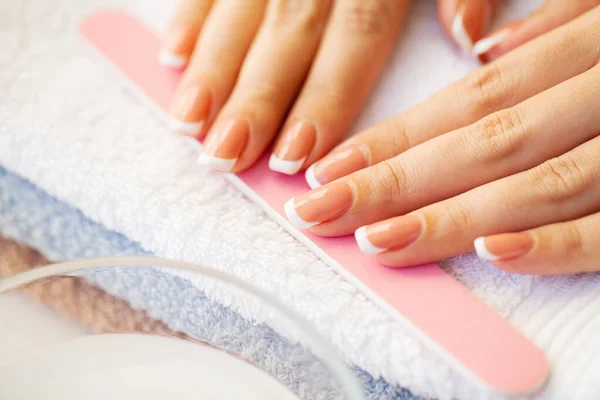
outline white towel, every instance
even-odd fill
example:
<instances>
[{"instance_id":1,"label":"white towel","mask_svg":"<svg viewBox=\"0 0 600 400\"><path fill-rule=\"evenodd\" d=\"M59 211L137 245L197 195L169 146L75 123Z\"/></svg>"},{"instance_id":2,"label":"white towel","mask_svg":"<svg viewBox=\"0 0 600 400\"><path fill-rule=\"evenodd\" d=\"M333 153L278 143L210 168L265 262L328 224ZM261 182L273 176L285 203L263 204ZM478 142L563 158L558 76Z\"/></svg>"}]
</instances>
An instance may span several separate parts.
<instances>
[{"instance_id":1,"label":"white towel","mask_svg":"<svg viewBox=\"0 0 600 400\"><path fill-rule=\"evenodd\" d=\"M346 361L393 383L400 383L416 394L443 399L482 398L482 394L408 333L406 329L373 305L219 176L195 164L198 149L190 141L167 132L150 109L135 99L99 62L76 32L79 20L97 7L109 5L124 7L159 29L165 25L168 10L175 3L143 0L61 0L51 1L0 1L0 163L35 183L44 190L80 210L90 218L140 243L144 248L160 256L208 265L238 276L274 294L303 314L343 353ZM553 399L591 399L599 390L600 340L595 333L600 329L600 284L595 274L548 278L505 274L469 255L444 262L446 268L548 353L554 375L544 396ZM434 1L418 1L411 13L408 28L384 78L357 125L362 128L402 110L477 66L459 57L444 38L436 20ZM515 14L531 9L540 1L512 3Z\"/></svg>"}]
</instances>

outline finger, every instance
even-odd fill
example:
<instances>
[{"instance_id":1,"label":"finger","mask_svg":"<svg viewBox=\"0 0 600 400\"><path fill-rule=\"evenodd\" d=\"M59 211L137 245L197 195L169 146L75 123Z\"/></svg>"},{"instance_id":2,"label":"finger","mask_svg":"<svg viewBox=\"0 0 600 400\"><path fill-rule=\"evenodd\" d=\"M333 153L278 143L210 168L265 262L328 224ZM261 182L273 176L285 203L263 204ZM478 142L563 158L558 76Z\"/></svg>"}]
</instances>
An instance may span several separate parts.
<instances>
[{"instance_id":1,"label":"finger","mask_svg":"<svg viewBox=\"0 0 600 400\"><path fill-rule=\"evenodd\" d=\"M471 54L473 44L483 37L490 25L494 8L499 1L497 0L437 0L438 16L441 25L448 37L466 54Z\"/></svg>"},{"instance_id":2,"label":"finger","mask_svg":"<svg viewBox=\"0 0 600 400\"><path fill-rule=\"evenodd\" d=\"M428 99L398 116L383 122L349 139L307 170L307 180L312 187L327 183L360 169L393 157L430 139L477 121L493 112L510 107L593 67L600 56L600 36L597 27L597 19L600 14L599 8L560 28L521 47L433 95Z\"/></svg>"},{"instance_id":3,"label":"finger","mask_svg":"<svg viewBox=\"0 0 600 400\"><path fill-rule=\"evenodd\" d=\"M600 121L596 116L600 111L600 103L596 102L600 78L600 65L552 88L512 108L495 113L474 124L431 140L396 157L355 173L298 197L299 204L306 202L297 212L307 221L322 223L312 229L315 233L328 236L346 234L360 226L397 215L401 215L424 206L456 195L478 186L531 168L550 158L563 154L583 142L595 137L600 130ZM321 211L320 219L316 220L310 212L319 208L306 199L313 198L317 192L325 193L314 202L327 204L331 186L341 182L352 190L352 195L349 206L344 214L332 218L326 215L342 208L333 200L331 205Z\"/></svg>"},{"instance_id":4,"label":"finger","mask_svg":"<svg viewBox=\"0 0 600 400\"><path fill-rule=\"evenodd\" d=\"M182 78L170 108L172 118L171 129L180 133L200 137L205 134L212 120L225 102L234 86L244 59L263 18L267 0L247 0L242 2L235 0L217 0L214 5L203 28L202 33L194 49L191 61Z\"/></svg>"},{"instance_id":5,"label":"finger","mask_svg":"<svg viewBox=\"0 0 600 400\"><path fill-rule=\"evenodd\" d=\"M321 157L334 146L347 131L358 113L378 77L391 51L409 4L409 0L348 0L336 2L317 56L306 82L288 118L269 163L271 169L286 174L293 174Z\"/></svg>"},{"instance_id":6,"label":"finger","mask_svg":"<svg viewBox=\"0 0 600 400\"><path fill-rule=\"evenodd\" d=\"M574 1L554 0L546 0L543 6L528 17L517 21L512 22L505 26L500 28L476 43L473 48L473 54L478 57L483 61L488 61L493 60L534 38L550 31L570 21L600 4L599 0L578 0Z\"/></svg>"},{"instance_id":7,"label":"finger","mask_svg":"<svg viewBox=\"0 0 600 400\"><path fill-rule=\"evenodd\" d=\"M313 0L297 1L278 0L270 2L265 20L246 60L235 88L207 137L205 151L200 159L201 163L210 165L217 169L238 172L250 166L263 152L274 136L299 89L307 73L316 51L329 13L330 1Z\"/></svg>"},{"instance_id":8,"label":"finger","mask_svg":"<svg viewBox=\"0 0 600 400\"><path fill-rule=\"evenodd\" d=\"M524 232L500 234L476 239L475 246L478 255L483 259L491 261L499 268L510 272L532 274L567 274L600 271L600 213L596 213L576 220L544 226Z\"/></svg>"},{"instance_id":9,"label":"finger","mask_svg":"<svg viewBox=\"0 0 600 400\"><path fill-rule=\"evenodd\" d=\"M194 47L199 34L212 6L213 0L182 0L178 5L167 29L162 39L161 49L159 60L163 65L174 68L181 68L186 65Z\"/></svg>"},{"instance_id":10,"label":"finger","mask_svg":"<svg viewBox=\"0 0 600 400\"><path fill-rule=\"evenodd\" d=\"M358 243L362 243L362 251L378 253L377 260L383 264L393 266L409 266L437 260L472 251L474 238L506 232L516 232L558 222L567 221L585 216L600 210L600 136L563 155L552 159L530 170L487 184L455 197L426 207L407 215L359 228L356 233ZM489 241L489 253L509 258L517 255L516 242L513 249L497 247L495 241ZM477 243L481 254L480 239Z\"/></svg>"}]
</instances>

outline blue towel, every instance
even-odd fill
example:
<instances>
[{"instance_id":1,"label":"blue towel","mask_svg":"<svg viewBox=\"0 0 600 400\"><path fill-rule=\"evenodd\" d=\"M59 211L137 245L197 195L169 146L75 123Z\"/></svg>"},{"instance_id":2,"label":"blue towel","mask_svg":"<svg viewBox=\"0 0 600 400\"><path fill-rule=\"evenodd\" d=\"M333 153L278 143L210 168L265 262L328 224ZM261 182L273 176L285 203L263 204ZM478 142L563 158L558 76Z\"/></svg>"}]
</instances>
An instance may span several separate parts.
<instances>
[{"instance_id":1,"label":"blue towel","mask_svg":"<svg viewBox=\"0 0 600 400\"><path fill-rule=\"evenodd\" d=\"M264 369L303 398L328 398L326 392L303 392L303 388L299 387L301 373L309 368L313 371L322 370L322 365L299 346L290 342L263 323L255 323L244 318L236 312L211 300L202 292L185 279L149 268L121 270L113 269L102 270L88 276L92 283L112 294L127 301L135 308L147 311L150 316L164 322L173 329L215 346L240 355ZM64 261L96 257L115 256L152 255L135 242L88 219L80 212L50 196L26 180L0 167L0 234L28 245L38 250L51 260ZM382 379L377 379L355 366L353 371L363 386L367 399L388 399L409 400L418 399L405 389L394 387ZM322 390L322 386L315 385L311 388L317 391ZM160 290L155 289L160 280Z\"/></svg>"}]
</instances>

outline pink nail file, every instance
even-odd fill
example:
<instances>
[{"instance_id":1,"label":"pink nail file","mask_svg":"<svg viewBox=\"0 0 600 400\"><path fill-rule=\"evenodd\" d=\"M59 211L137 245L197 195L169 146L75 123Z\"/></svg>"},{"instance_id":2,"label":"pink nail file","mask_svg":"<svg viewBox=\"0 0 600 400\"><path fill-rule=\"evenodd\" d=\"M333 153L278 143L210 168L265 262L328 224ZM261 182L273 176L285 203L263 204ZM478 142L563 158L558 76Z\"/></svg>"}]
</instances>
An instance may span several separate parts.
<instances>
[{"instance_id":1,"label":"pink nail file","mask_svg":"<svg viewBox=\"0 0 600 400\"><path fill-rule=\"evenodd\" d=\"M273 172L268 168L266 155L253 168L237 176L230 174L224 175L248 197L262 207L274 219L368 297L409 328L441 356L472 381L491 391L511 396L532 394L541 389L549 377L549 367L544 354L530 342L516 329L476 297L466 288L433 263L413 268L393 269L382 267L371 257L360 252L353 238L322 238L307 232L300 232L288 223L283 208L287 200L306 191L308 187L301 176L288 177ZM159 41L156 35L135 18L121 11L105 11L95 13L83 21L80 29L88 41L157 106L166 112L182 73L163 67L158 63Z\"/></svg>"}]
</instances>

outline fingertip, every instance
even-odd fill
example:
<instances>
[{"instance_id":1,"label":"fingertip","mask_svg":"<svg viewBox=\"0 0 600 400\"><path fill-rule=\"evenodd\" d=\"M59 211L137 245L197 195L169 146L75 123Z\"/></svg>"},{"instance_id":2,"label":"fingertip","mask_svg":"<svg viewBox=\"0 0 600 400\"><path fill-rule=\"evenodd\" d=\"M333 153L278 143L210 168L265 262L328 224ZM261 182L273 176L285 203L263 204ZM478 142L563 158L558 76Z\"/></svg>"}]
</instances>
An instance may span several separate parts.
<instances>
[{"instance_id":1,"label":"fingertip","mask_svg":"<svg viewBox=\"0 0 600 400\"><path fill-rule=\"evenodd\" d=\"M284 206L284 210L288 220L294 227L300 230L304 230L312 227L318 224L318 222L309 222L304 220L298 213L296 209L295 202L295 198L292 198L286 202Z\"/></svg>"},{"instance_id":2,"label":"fingertip","mask_svg":"<svg viewBox=\"0 0 600 400\"><path fill-rule=\"evenodd\" d=\"M509 233L497 234L485 237L480 237L474 240L474 245L477 255L483 260L496 262L501 261L510 261L525 257L530 253L535 246L534 234L527 232Z\"/></svg>"},{"instance_id":3,"label":"fingertip","mask_svg":"<svg viewBox=\"0 0 600 400\"><path fill-rule=\"evenodd\" d=\"M490 0L461 0L457 1L438 1L438 7L439 19L446 33L457 46L466 54L471 54L474 43L478 41L484 34L490 25L493 8Z\"/></svg>"},{"instance_id":4,"label":"fingertip","mask_svg":"<svg viewBox=\"0 0 600 400\"><path fill-rule=\"evenodd\" d=\"M509 32L506 29L497 33L488 36L478 41L474 44L472 52L474 57L483 57L489 52L500 44L504 42L507 37Z\"/></svg>"},{"instance_id":5,"label":"fingertip","mask_svg":"<svg viewBox=\"0 0 600 400\"><path fill-rule=\"evenodd\" d=\"M472 52L473 56L479 58L480 61L485 62L493 61L501 56L517 47L526 41L521 28L524 22L523 20L518 20L512 22L506 26L502 27L486 36L481 39L474 44Z\"/></svg>"},{"instance_id":6,"label":"fingertip","mask_svg":"<svg viewBox=\"0 0 600 400\"><path fill-rule=\"evenodd\" d=\"M313 164L306 170L305 175L305 177L306 181L311 189L315 189L323 185L317 180L315 173L315 164Z\"/></svg>"},{"instance_id":7,"label":"fingertip","mask_svg":"<svg viewBox=\"0 0 600 400\"><path fill-rule=\"evenodd\" d=\"M203 165L209 166L214 169L221 172L232 172L233 168L237 162L237 158L231 158L229 159L212 156L202 152L198 159L198 164Z\"/></svg>"},{"instance_id":8,"label":"fingertip","mask_svg":"<svg viewBox=\"0 0 600 400\"><path fill-rule=\"evenodd\" d=\"M361 252L368 255L378 254L386 251L388 249L378 247L372 244L368 237L366 230L366 226L362 226L355 231L355 239Z\"/></svg>"},{"instance_id":9,"label":"fingertip","mask_svg":"<svg viewBox=\"0 0 600 400\"><path fill-rule=\"evenodd\" d=\"M465 54L469 53L472 47L472 43L473 41L466 29L464 21L464 13L459 10L454 17L451 25L450 30L452 37L454 41Z\"/></svg>"},{"instance_id":10,"label":"fingertip","mask_svg":"<svg viewBox=\"0 0 600 400\"><path fill-rule=\"evenodd\" d=\"M176 54L168 50L162 50L159 54L158 60L160 64L166 67L177 69L183 69L187 65L188 61L188 57Z\"/></svg>"},{"instance_id":11,"label":"fingertip","mask_svg":"<svg viewBox=\"0 0 600 400\"><path fill-rule=\"evenodd\" d=\"M178 89L173 99L169 112L171 119L169 123L169 129L178 133L199 138L205 135L207 126L207 122L211 111L212 103L212 96L211 92L207 86L202 84L202 80L197 80L192 84L182 84Z\"/></svg>"},{"instance_id":12,"label":"fingertip","mask_svg":"<svg viewBox=\"0 0 600 400\"><path fill-rule=\"evenodd\" d=\"M494 261L498 260L498 257L490 252L486 246L485 237L479 237L474 240L474 246L476 253L478 256L480 258L487 261Z\"/></svg>"},{"instance_id":13,"label":"fingertip","mask_svg":"<svg viewBox=\"0 0 600 400\"><path fill-rule=\"evenodd\" d=\"M213 126L210 133L204 143L204 149L198 161L199 164L208 165L219 171L236 173L245 168L241 161L244 150L249 139L249 126L246 120L238 118L224 118Z\"/></svg>"},{"instance_id":14,"label":"fingertip","mask_svg":"<svg viewBox=\"0 0 600 400\"><path fill-rule=\"evenodd\" d=\"M194 47L199 33L199 27L193 26L184 26L175 22L165 33L162 40L160 52L158 58L160 63L165 66L178 69L183 68L188 64L189 58L192 53Z\"/></svg>"},{"instance_id":15,"label":"fingertip","mask_svg":"<svg viewBox=\"0 0 600 400\"><path fill-rule=\"evenodd\" d=\"M302 167L304 163L305 158L298 160L293 161L285 160L280 158L274 154L272 154L269 159L268 165L270 170L280 173L288 175L293 175L297 173Z\"/></svg>"},{"instance_id":16,"label":"fingertip","mask_svg":"<svg viewBox=\"0 0 600 400\"><path fill-rule=\"evenodd\" d=\"M269 160L269 168L273 171L289 175L294 175L302 169L316 142L317 132L313 123L308 121L296 121L285 128L281 134L272 154Z\"/></svg>"},{"instance_id":17,"label":"fingertip","mask_svg":"<svg viewBox=\"0 0 600 400\"><path fill-rule=\"evenodd\" d=\"M172 118L169 123L169 129L174 132L189 136L197 137L202 131L204 123L202 122L186 122L178 120L179 119Z\"/></svg>"},{"instance_id":18,"label":"fingertip","mask_svg":"<svg viewBox=\"0 0 600 400\"><path fill-rule=\"evenodd\" d=\"M577 17L591 8L596 6L596 2L545 2L543 6L535 12L524 18L511 22L500 30L475 44L474 49L478 47L478 56L490 61L494 60L525 43L530 41L568 22Z\"/></svg>"},{"instance_id":19,"label":"fingertip","mask_svg":"<svg viewBox=\"0 0 600 400\"><path fill-rule=\"evenodd\" d=\"M369 165L367 153L370 152L364 144L351 144L339 148L310 166L305 173L305 178L310 187L314 189L335 180L367 167Z\"/></svg>"}]
</instances>

